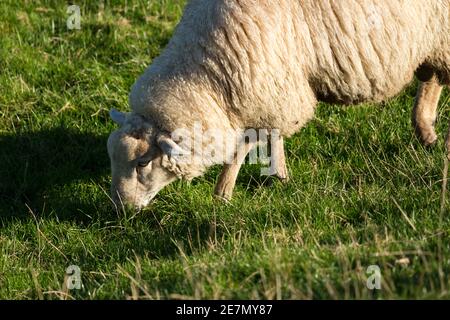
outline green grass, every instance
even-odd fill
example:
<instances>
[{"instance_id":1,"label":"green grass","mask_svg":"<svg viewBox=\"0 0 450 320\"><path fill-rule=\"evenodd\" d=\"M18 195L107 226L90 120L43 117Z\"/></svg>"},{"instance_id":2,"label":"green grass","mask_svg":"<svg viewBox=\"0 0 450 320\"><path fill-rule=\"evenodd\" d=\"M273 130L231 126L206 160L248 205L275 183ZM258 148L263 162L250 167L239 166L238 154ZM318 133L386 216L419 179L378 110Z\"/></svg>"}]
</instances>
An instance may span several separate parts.
<instances>
[{"instance_id":1,"label":"green grass","mask_svg":"<svg viewBox=\"0 0 450 320\"><path fill-rule=\"evenodd\" d=\"M108 118L109 108L129 109L127 102L130 86L168 41L182 11L185 1L104 1L103 8L94 1L80 1L82 16L81 30L68 31L66 27L66 4L61 1L6 1L0 3L0 297L10 299L74 299L179 298L254 298L335 299L450 298L450 206L447 202L441 219L440 202L445 135L448 121L449 94L446 90L441 100L438 130L441 138L434 149L424 149L413 135L410 116L416 85L385 105L347 107L320 105L314 121L286 143L291 180L286 186L278 182L270 185L259 175L259 166L245 166L240 173L233 201L227 205L216 202L211 195L220 168L213 168L203 177L190 183L175 183L161 192L152 206L138 214L114 210L107 196L110 180L106 141L108 135L115 127ZM65 270L70 265L79 265L82 273L83 289L67 291L64 286ZM366 288L366 268L378 264L382 274L382 290L372 291Z\"/></svg>"}]
</instances>

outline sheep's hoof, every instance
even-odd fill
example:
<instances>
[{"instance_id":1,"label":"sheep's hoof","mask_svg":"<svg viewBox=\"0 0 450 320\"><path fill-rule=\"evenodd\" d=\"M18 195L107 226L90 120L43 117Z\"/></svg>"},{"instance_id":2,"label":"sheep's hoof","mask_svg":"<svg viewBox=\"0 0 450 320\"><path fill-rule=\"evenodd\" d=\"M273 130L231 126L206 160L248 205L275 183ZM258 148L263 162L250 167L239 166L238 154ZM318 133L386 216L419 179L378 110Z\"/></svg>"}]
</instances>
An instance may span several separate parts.
<instances>
[{"instance_id":1,"label":"sheep's hoof","mask_svg":"<svg viewBox=\"0 0 450 320\"><path fill-rule=\"evenodd\" d=\"M281 183L286 184L290 181L290 179L288 175L277 175L275 176Z\"/></svg>"},{"instance_id":2,"label":"sheep's hoof","mask_svg":"<svg viewBox=\"0 0 450 320\"><path fill-rule=\"evenodd\" d=\"M216 194L215 192L214 197L215 199L221 202L226 204L230 203L232 196L230 195L226 195Z\"/></svg>"},{"instance_id":3,"label":"sheep's hoof","mask_svg":"<svg viewBox=\"0 0 450 320\"><path fill-rule=\"evenodd\" d=\"M421 144L426 147L433 147L436 143L438 139L438 137L436 133L433 125L425 127L420 127L416 125L415 128L415 133Z\"/></svg>"},{"instance_id":4,"label":"sheep's hoof","mask_svg":"<svg viewBox=\"0 0 450 320\"><path fill-rule=\"evenodd\" d=\"M272 176L284 184L288 183L290 179L288 174L287 169L284 169L277 172L277 173Z\"/></svg>"},{"instance_id":5,"label":"sheep's hoof","mask_svg":"<svg viewBox=\"0 0 450 320\"><path fill-rule=\"evenodd\" d=\"M289 181L289 177L287 176L281 176L277 174L273 175L270 175L265 178L262 182L261 185L268 187L270 187L277 183L287 184Z\"/></svg>"},{"instance_id":6,"label":"sheep's hoof","mask_svg":"<svg viewBox=\"0 0 450 320\"><path fill-rule=\"evenodd\" d=\"M231 200L235 184L235 181L229 179L229 176L226 176L226 178L222 175L217 183L215 187L214 192L215 197L219 199L224 202L228 202Z\"/></svg>"},{"instance_id":7,"label":"sheep's hoof","mask_svg":"<svg viewBox=\"0 0 450 320\"><path fill-rule=\"evenodd\" d=\"M427 147L433 147L436 143L438 139L438 138L435 132L431 132L424 137L421 137L421 141L424 146Z\"/></svg>"}]
</instances>

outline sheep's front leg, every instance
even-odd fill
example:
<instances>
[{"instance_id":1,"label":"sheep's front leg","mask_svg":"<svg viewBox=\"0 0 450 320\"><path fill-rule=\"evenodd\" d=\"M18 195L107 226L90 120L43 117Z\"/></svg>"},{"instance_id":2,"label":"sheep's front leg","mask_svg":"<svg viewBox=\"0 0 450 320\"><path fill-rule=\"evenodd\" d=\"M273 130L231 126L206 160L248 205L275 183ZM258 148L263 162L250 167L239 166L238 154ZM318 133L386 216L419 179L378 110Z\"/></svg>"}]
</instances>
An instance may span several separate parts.
<instances>
[{"instance_id":1,"label":"sheep's front leg","mask_svg":"<svg viewBox=\"0 0 450 320\"><path fill-rule=\"evenodd\" d=\"M421 82L418 91L413 111L413 115L412 119L416 134L421 141L425 146L429 146L435 143L437 139L437 136L435 132L434 126L437 114L437 108L442 88L434 76L429 82Z\"/></svg>"},{"instance_id":2,"label":"sheep's front leg","mask_svg":"<svg viewBox=\"0 0 450 320\"><path fill-rule=\"evenodd\" d=\"M246 156L249 152L257 143L255 142L250 142L241 144L238 149L231 164L225 164L221 173L218 179L214 194L219 198L223 200L227 201L231 200L237 177L240 169L244 161Z\"/></svg>"},{"instance_id":3,"label":"sheep's front leg","mask_svg":"<svg viewBox=\"0 0 450 320\"><path fill-rule=\"evenodd\" d=\"M285 153L284 146L284 141L283 137L280 136L279 138L275 139L271 139L272 149L274 153L272 159L273 157L274 164L273 162L274 168L274 175L278 178L283 182L288 182L289 180L288 170L287 170Z\"/></svg>"},{"instance_id":4,"label":"sheep's front leg","mask_svg":"<svg viewBox=\"0 0 450 320\"><path fill-rule=\"evenodd\" d=\"M224 165L223 169L219 177L215 190L215 195L220 198L226 200L230 200L233 192L238 174L247 154L257 143L247 143L242 145L240 149L236 154L233 163ZM275 176L283 182L288 182L289 178L286 162L283 137L280 137L271 141L273 153L273 175Z\"/></svg>"}]
</instances>

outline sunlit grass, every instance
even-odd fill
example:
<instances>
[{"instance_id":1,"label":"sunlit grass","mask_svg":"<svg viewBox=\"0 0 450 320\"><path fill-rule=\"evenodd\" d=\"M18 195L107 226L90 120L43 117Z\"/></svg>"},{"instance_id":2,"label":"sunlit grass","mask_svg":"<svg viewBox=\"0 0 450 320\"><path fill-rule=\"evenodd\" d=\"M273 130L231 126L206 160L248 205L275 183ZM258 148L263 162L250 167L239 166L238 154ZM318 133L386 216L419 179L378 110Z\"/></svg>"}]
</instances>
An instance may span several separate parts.
<instances>
[{"instance_id":1,"label":"sunlit grass","mask_svg":"<svg viewBox=\"0 0 450 320\"><path fill-rule=\"evenodd\" d=\"M109 199L109 161L106 150L106 137L115 127L107 117L110 107L128 111L128 93L134 81L166 44L181 14L184 1L104 1L103 6L94 1L80 1L82 16L81 30L67 30L65 2L43 1L1 1L0 9L0 298L17 299L179 298L184 297L207 298L305 299L318 298L449 298L450 248L450 212L445 208L442 224L439 220L444 149L443 142L448 123L449 95L446 90L441 100L438 128L441 138L434 149L424 149L414 137L410 117L416 85L382 107L378 105L347 107L320 105L315 119L297 135L286 141L291 181L286 185L277 182L270 186L260 177L258 166L245 166L240 174L233 202L223 205L212 198L212 190L220 168L212 168L205 176L190 183L178 182L165 189L149 208L138 214L115 209ZM70 264L81 267L83 290L66 291L64 284L65 270ZM382 274L382 290L368 291L366 268L378 264Z\"/></svg>"}]
</instances>

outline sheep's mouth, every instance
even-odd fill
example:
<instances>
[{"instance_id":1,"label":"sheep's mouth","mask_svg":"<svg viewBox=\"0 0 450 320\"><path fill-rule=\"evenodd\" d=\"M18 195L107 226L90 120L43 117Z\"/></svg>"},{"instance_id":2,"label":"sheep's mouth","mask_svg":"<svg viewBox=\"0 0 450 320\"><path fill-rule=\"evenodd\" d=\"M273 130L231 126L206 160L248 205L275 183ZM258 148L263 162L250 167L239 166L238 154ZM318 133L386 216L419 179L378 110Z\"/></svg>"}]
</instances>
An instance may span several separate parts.
<instances>
[{"instance_id":1,"label":"sheep's mouth","mask_svg":"<svg viewBox=\"0 0 450 320\"><path fill-rule=\"evenodd\" d=\"M148 193L139 200L135 198L127 201L121 194L120 192L116 190L116 192L113 192L111 198L112 202L116 208L129 209L139 212L141 211L148 206L155 197L157 193L158 192L152 192Z\"/></svg>"},{"instance_id":2,"label":"sheep's mouth","mask_svg":"<svg viewBox=\"0 0 450 320\"><path fill-rule=\"evenodd\" d=\"M136 210L137 209L141 210L149 205L155 197L157 193L158 192L151 192L147 194L144 199L141 203L140 205L136 206Z\"/></svg>"}]
</instances>

